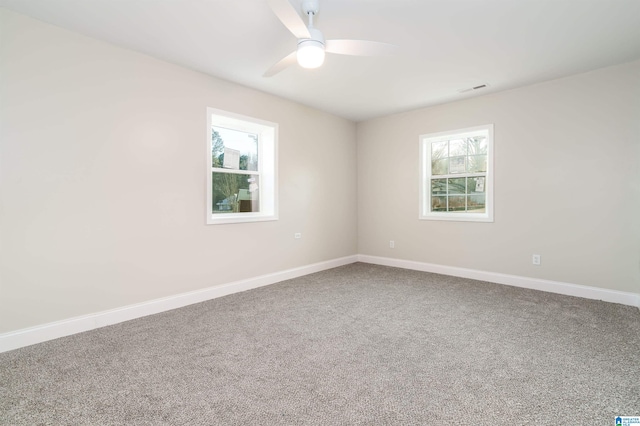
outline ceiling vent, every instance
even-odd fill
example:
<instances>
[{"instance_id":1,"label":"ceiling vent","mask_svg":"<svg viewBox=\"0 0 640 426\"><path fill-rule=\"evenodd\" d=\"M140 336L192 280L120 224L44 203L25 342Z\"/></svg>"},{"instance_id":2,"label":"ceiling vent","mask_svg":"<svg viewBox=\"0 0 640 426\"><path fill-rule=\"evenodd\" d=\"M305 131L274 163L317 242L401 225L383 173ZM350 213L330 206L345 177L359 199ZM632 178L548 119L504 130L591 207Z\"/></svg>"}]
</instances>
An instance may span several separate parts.
<instances>
[{"instance_id":1,"label":"ceiling vent","mask_svg":"<svg viewBox=\"0 0 640 426\"><path fill-rule=\"evenodd\" d=\"M464 93L478 90L483 89L489 86L488 84L483 84L469 88L462 89L458 90L458 93Z\"/></svg>"}]
</instances>

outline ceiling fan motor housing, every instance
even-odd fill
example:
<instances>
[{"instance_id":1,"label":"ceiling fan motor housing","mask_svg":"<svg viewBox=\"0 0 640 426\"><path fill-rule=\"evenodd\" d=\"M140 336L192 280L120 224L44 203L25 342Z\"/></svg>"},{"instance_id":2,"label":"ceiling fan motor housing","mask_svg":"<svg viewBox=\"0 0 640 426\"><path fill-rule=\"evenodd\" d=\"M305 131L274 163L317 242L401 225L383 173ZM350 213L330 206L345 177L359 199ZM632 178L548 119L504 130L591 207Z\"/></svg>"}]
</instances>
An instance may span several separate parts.
<instances>
[{"instance_id":1,"label":"ceiling fan motor housing","mask_svg":"<svg viewBox=\"0 0 640 426\"><path fill-rule=\"evenodd\" d=\"M320 30L317 29L313 27L309 27L308 29L310 34L310 38L306 39L299 39L298 42L298 46L300 46L304 43L311 42L315 42L316 45L321 45L324 50L325 41L324 37Z\"/></svg>"}]
</instances>

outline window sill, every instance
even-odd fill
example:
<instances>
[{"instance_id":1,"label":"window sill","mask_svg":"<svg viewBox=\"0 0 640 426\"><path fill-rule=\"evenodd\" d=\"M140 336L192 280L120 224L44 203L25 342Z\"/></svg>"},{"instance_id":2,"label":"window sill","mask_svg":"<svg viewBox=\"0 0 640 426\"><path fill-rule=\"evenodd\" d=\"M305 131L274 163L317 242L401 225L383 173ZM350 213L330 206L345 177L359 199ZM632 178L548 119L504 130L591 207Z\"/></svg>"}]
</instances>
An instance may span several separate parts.
<instances>
[{"instance_id":1,"label":"window sill","mask_svg":"<svg viewBox=\"0 0 640 426\"><path fill-rule=\"evenodd\" d=\"M260 222L267 221L274 221L278 220L278 215L253 214L249 213L241 214L228 214L220 213L222 214L209 215L207 218L207 225L227 224L238 223Z\"/></svg>"},{"instance_id":2,"label":"window sill","mask_svg":"<svg viewBox=\"0 0 640 426\"><path fill-rule=\"evenodd\" d=\"M460 222L460 221L469 222L479 222L492 223L494 222L493 217L485 214L481 215L477 214L467 214L461 213L449 214L445 213L441 214L435 213L424 215L419 216L420 221L421 220L453 221Z\"/></svg>"}]
</instances>

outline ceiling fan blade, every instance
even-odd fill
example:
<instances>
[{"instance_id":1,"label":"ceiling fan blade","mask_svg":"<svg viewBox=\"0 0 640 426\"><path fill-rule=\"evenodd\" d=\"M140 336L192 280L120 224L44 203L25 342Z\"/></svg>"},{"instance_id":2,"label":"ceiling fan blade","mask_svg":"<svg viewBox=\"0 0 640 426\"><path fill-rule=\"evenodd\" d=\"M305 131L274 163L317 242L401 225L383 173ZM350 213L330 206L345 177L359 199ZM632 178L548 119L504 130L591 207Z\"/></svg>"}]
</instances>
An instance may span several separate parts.
<instances>
[{"instance_id":1,"label":"ceiling fan blade","mask_svg":"<svg viewBox=\"0 0 640 426\"><path fill-rule=\"evenodd\" d=\"M392 44L372 41L360 40L327 40L325 43L325 51L329 53L348 55L365 56L388 56L397 53L398 46Z\"/></svg>"},{"instance_id":2,"label":"ceiling fan blade","mask_svg":"<svg viewBox=\"0 0 640 426\"><path fill-rule=\"evenodd\" d=\"M295 64L297 61L297 51L294 51L282 59L267 70L263 75L263 77L270 77L280 72L289 66Z\"/></svg>"},{"instance_id":3,"label":"ceiling fan blade","mask_svg":"<svg viewBox=\"0 0 640 426\"><path fill-rule=\"evenodd\" d=\"M288 0L266 0L274 13L280 20L286 28L293 33L296 38L301 39L311 38L311 36L307 27L304 21L292 5Z\"/></svg>"}]
</instances>

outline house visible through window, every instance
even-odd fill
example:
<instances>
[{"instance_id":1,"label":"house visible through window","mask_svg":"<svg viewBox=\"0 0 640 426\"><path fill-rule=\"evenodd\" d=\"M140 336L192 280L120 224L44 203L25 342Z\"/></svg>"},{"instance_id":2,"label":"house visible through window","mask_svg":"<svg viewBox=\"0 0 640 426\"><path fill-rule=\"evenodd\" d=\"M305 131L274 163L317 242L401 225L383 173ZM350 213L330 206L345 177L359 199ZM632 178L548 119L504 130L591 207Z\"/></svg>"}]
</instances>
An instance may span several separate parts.
<instances>
[{"instance_id":1,"label":"house visible through window","mask_svg":"<svg viewBox=\"0 0 640 426\"><path fill-rule=\"evenodd\" d=\"M421 172L420 203L420 218L425 219L493 222L493 160L493 124L472 128L420 136L420 168Z\"/></svg>"},{"instance_id":2,"label":"house visible through window","mask_svg":"<svg viewBox=\"0 0 640 426\"><path fill-rule=\"evenodd\" d=\"M277 149L277 124L214 109L208 108L208 125L207 160L209 173L207 195L207 223L211 224L271 220L277 219L276 153Z\"/></svg>"}]
</instances>

